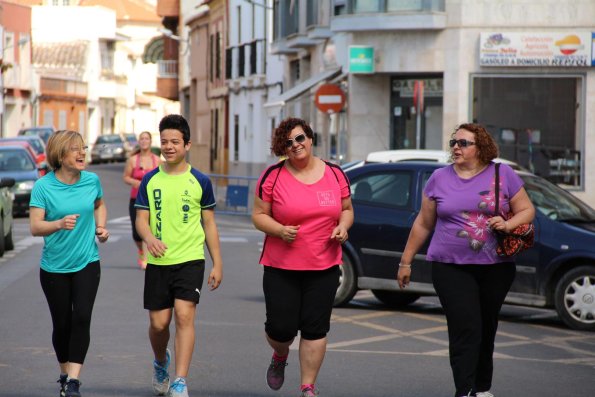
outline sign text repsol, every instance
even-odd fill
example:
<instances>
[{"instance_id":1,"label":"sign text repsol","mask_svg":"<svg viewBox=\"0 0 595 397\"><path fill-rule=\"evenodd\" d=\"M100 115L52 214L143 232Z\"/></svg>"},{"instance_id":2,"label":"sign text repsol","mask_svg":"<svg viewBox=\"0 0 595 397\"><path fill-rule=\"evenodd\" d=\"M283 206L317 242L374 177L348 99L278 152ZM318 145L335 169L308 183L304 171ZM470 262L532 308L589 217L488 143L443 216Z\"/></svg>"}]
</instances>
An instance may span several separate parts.
<instances>
[{"instance_id":1,"label":"sign text repsol","mask_svg":"<svg viewBox=\"0 0 595 397\"><path fill-rule=\"evenodd\" d=\"M153 198L155 206L156 215L155 236L157 239L161 240L162 235L161 232L161 227L162 223L161 218L161 207L162 203L161 198L161 191L160 189L157 189L153 190Z\"/></svg>"}]
</instances>

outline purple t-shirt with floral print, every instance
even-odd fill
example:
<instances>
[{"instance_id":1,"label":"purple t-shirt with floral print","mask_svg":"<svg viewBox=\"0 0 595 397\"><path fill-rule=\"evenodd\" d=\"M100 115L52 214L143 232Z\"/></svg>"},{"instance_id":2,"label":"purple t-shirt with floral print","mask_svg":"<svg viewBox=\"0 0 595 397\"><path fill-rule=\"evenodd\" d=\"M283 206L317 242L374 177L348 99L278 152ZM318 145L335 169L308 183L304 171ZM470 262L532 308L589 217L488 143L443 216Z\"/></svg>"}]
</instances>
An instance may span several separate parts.
<instances>
[{"instance_id":1,"label":"purple t-shirt with floral print","mask_svg":"<svg viewBox=\"0 0 595 397\"><path fill-rule=\"evenodd\" d=\"M500 257L496 254L497 241L491 230L487 227L489 219L494 216L495 204L495 163L491 162L483 171L469 179L460 178L456 173L452 165L436 170L429 179L423 193L437 204L437 220L434 233L427 254L427 260L447 263L462 264L491 264L510 261L510 258ZM508 165L500 164L500 213L504 214L509 211L509 201L523 186L523 181Z\"/></svg>"}]
</instances>

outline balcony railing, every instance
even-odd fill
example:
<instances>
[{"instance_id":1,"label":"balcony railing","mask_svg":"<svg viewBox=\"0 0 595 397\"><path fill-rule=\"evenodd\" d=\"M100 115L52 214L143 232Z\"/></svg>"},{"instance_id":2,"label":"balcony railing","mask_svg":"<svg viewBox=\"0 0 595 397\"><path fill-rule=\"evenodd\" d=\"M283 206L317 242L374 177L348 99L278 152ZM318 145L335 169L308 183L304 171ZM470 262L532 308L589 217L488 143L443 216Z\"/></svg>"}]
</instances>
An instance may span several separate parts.
<instances>
[{"instance_id":1,"label":"balcony railing","mask_svg":"<svg viewBox=\"0 0 595 397\"><path fill-rule=\"evenodd\" d=\"M226 48L226 57L227 61L226 68L226 79L234 79L251 76L257 74L264 74L265 52L265 44L264 40L256 40L243 44L233 47Z\"/></svg>"},{"instance_id":2,"label":"balcony railing","mask_svg":"<svg viewBox=\"0 0 595 397\"><path fill-rule=\"evenodd\" d=\"M366 13L380 13L403 12L426 12L430 11L441 12L445 12L445 0L344 0L339 2L335 2L335 15L355 14Z\"/></svg>"},{"instance_id":3,"label":"balcony railing","mask_svg":"<svg viewBox=\"0 0 595 397\"><path fill-rule=\"evenodd\" d=\"M158 78L178 78L178 60L160 60L157 62L158 66Z\"/></svg>"}]
</instances>

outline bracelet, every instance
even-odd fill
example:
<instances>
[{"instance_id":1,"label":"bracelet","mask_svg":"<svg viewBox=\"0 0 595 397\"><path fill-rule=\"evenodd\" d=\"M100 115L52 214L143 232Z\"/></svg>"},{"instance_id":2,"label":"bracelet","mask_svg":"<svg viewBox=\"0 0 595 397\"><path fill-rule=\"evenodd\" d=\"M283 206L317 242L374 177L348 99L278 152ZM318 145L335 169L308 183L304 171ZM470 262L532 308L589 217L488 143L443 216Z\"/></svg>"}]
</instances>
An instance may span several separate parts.
<instances>
[{"instance_id":1,"label":"bracelet","mask_svg":"<svg viewBox=\"0 0 595 397\"><path fill-rule=\"evenodd\" d=\"M100 225L99 225L95 227L97 228L95 229L100 228L105 229L105 227Z\"/></svg>"},{"instance_id":2,"label":"bracelet","mask_svg":"<svg viewBox=\"0 0 595 397\"><path fill-rule=\"evenodd\" d=\"M399 268L411 268L411 264L405 264L399 263Z\"/></svg>"}]
</instances>

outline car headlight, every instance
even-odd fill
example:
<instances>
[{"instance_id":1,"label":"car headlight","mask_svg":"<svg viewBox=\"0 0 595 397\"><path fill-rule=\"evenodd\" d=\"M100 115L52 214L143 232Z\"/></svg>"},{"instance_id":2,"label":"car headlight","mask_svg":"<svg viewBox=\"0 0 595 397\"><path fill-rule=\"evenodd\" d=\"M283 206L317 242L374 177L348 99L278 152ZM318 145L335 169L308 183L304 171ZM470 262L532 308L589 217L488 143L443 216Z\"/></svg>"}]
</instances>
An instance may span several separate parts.
<instances>
[{"instance_id":1,"label":"car headlight","mask_svg":"<svg viewBox=\"0 0 595 397\"><path fill-rule=\"evenodd\" d=\"M35 181L31 180L27 180L29 181L23 181L16 183L13 189L16 194L30 193L34 185Z\"/></svg>"},{"instance_id":2,"label":"car headlight","mask_svg":"<svg viewBox=\"0 0 595 397\"><path fill-rule=\"evenodd\" d=\"M120 147L116 148L114 150L115 153L119 154L123 153L124 149Z\"/></svg>"}]
</instances>

